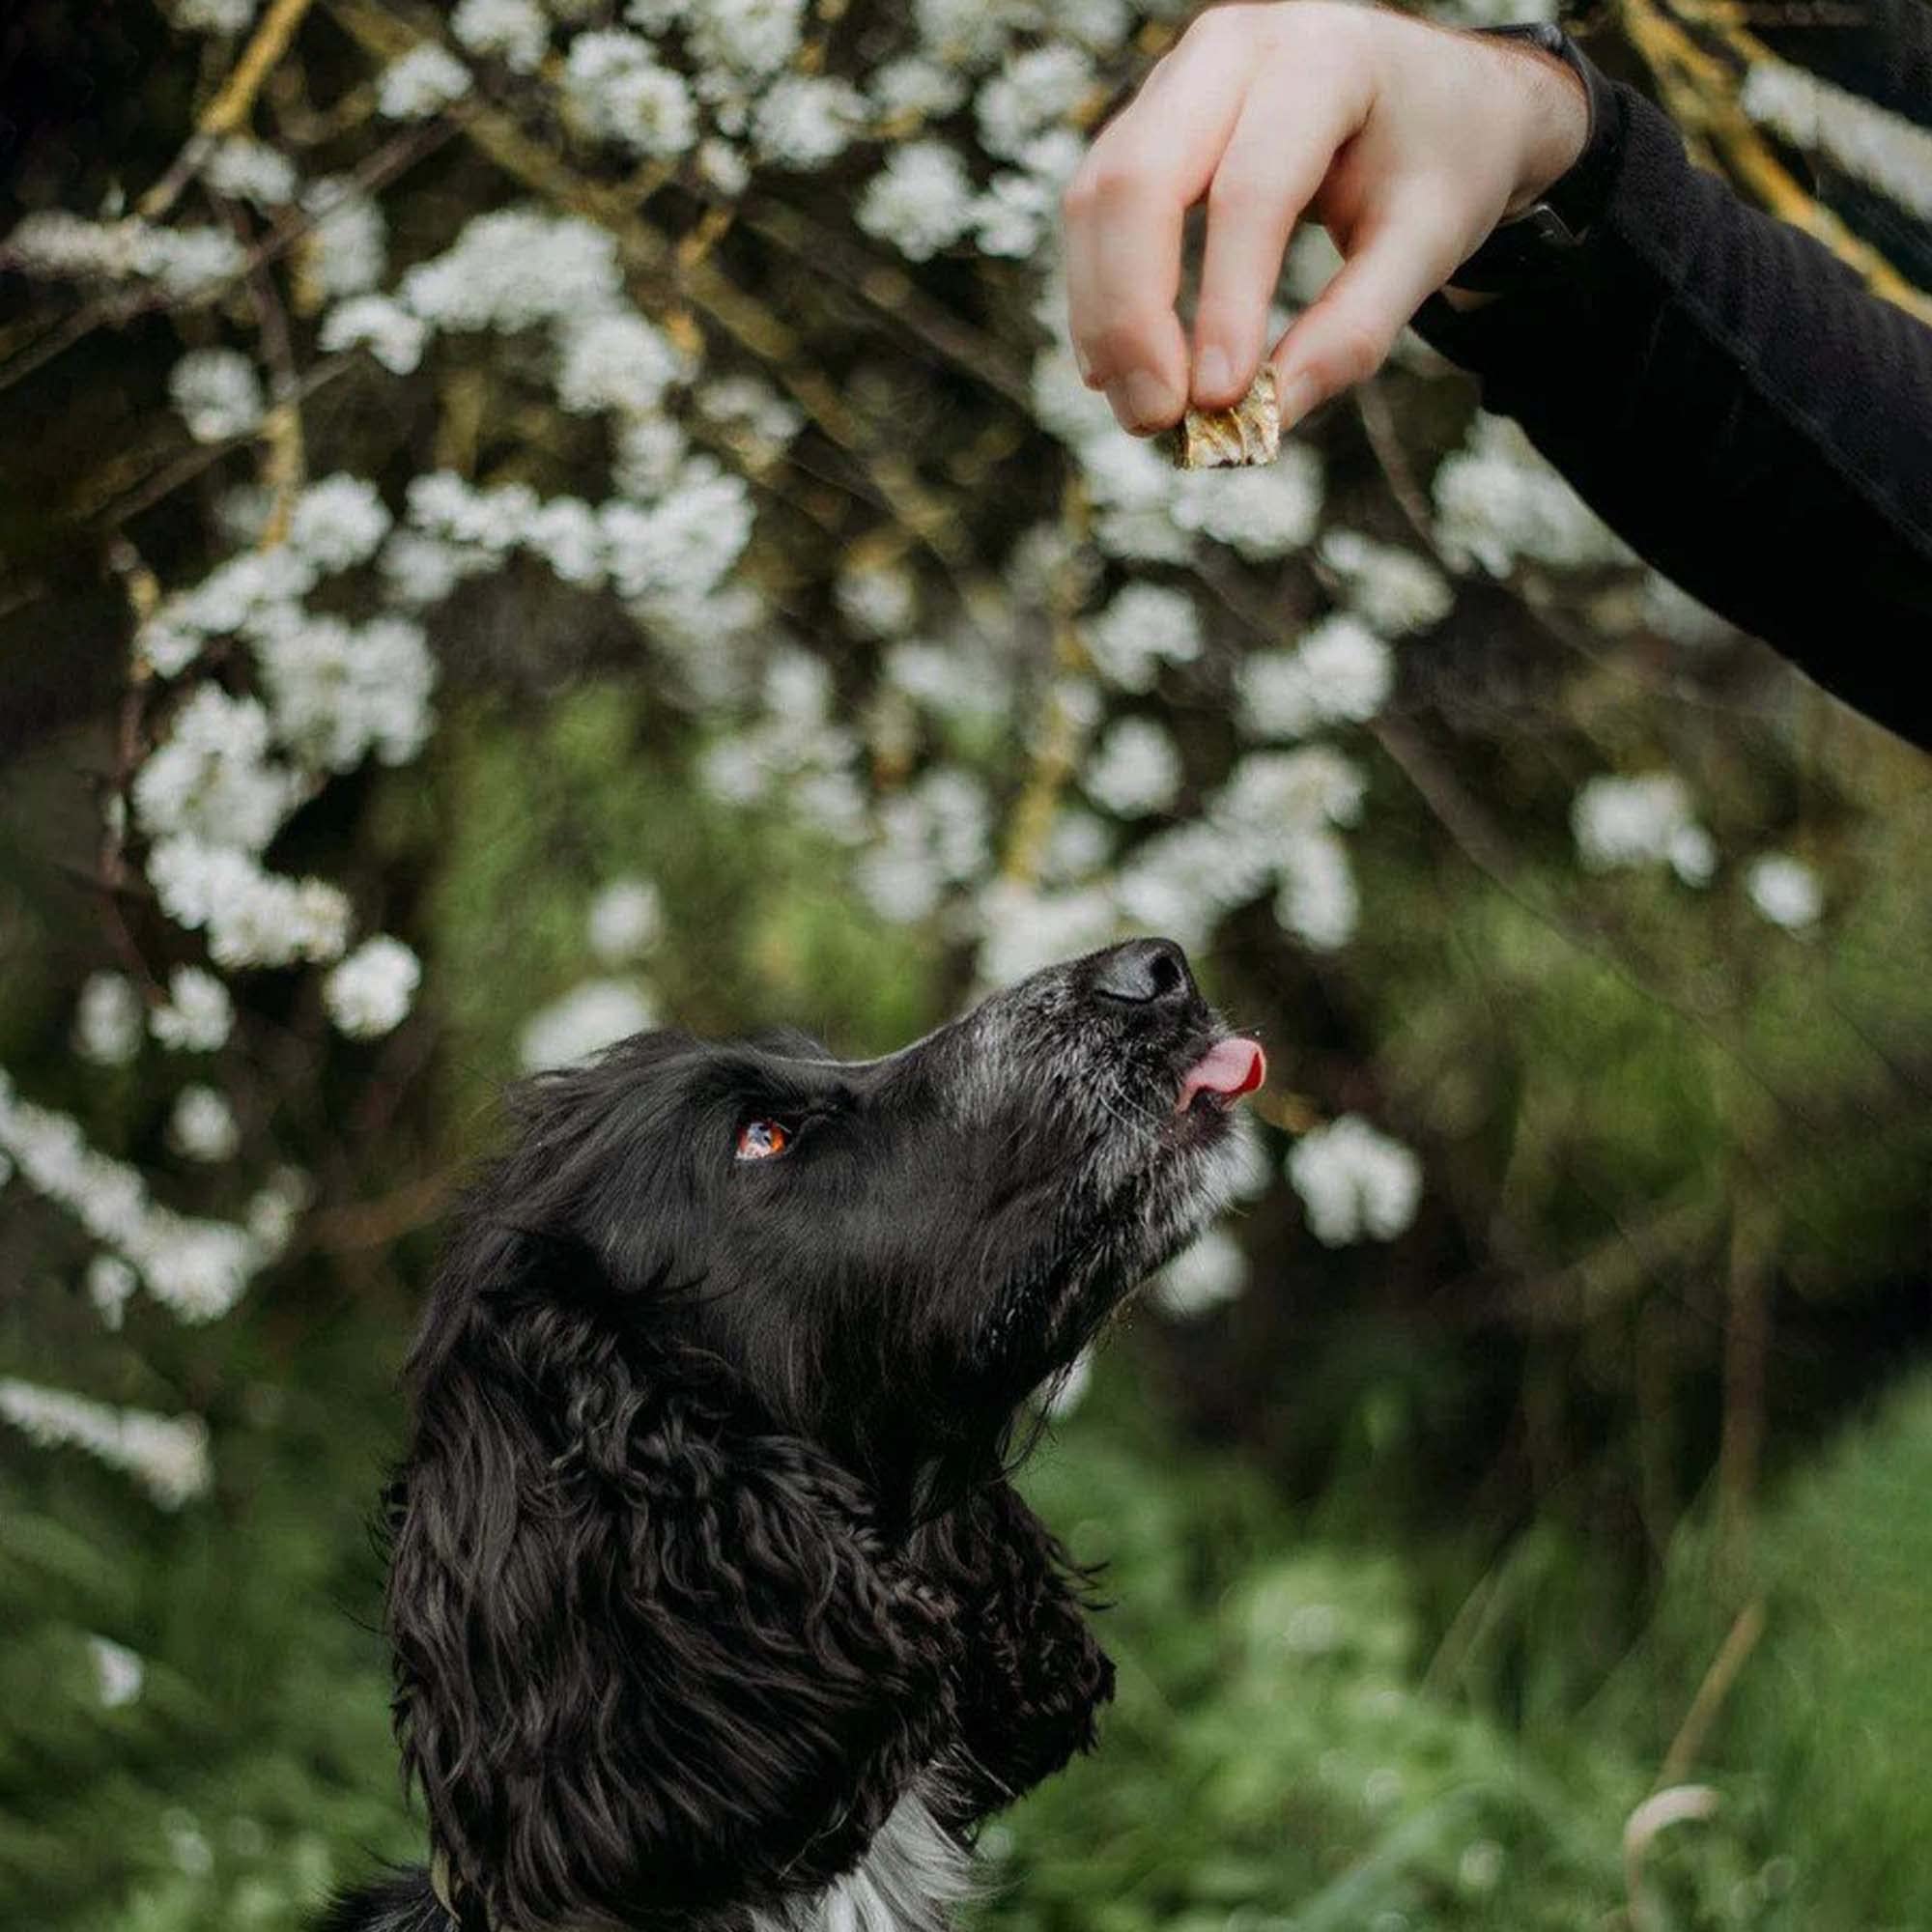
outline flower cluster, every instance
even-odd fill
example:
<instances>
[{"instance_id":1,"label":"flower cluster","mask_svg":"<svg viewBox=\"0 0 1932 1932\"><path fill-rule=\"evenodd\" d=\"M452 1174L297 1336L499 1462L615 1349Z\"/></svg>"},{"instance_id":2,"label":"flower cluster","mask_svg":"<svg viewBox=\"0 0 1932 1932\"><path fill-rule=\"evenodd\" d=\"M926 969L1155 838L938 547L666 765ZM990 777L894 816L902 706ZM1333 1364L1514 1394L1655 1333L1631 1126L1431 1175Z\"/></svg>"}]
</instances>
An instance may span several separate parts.
<instances>
[{"instance_id":1,"label":"flower cluster","mask_svg":"<svg viewBox=\"0 0 1932 1932\"><path fill-rule=\"evenodd\" d=\"M1389 1242L1405 1233L1414 1220L1422 1191L1421 1165L1413 1151L1353 1114L1306 1133L1296 1142L1287 1160L1287 1174L1307 1213L1310 1230L1324 1246L1341 1246L1368 1239Z\"/></svg>"}]
</instances>

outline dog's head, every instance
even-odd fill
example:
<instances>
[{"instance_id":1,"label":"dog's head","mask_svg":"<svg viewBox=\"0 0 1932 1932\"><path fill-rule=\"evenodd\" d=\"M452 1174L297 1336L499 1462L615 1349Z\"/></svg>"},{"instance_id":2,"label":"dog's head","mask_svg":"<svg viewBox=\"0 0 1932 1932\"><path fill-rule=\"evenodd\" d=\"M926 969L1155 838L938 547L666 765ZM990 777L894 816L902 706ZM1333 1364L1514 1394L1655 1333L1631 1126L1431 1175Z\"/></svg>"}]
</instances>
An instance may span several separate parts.
<instances>
[{"instance_id":1,"label":"dog's head","mask_svg":"<svg viewBox=\"0 0 1932 1932\"><path fill-rule=\"evenodd\" d=\"M983 1480L1024 1394L1067 1363L1116 1305L1222 1205L1234 1161L1229 1106L1262 1078L1261 1049L1227 1032L1201 999L1179 948L1142 940L1039 973L895 1055L842 1063L800 1037L714 1045L673 1032L636 1036L583 1066L538 1077L520 1095L521 1135L469 1199L412 1361L418 1436L395 1492L390 1617L398 1654L398 1719L439 1835L511 1924L705 1916L819 1885L848 1865L911 1776L948 1749L962 1675L957 1561L944 1583L913 1557L913 1513L958 1506L945 1485Z\"/></svg>"}]
</instances>

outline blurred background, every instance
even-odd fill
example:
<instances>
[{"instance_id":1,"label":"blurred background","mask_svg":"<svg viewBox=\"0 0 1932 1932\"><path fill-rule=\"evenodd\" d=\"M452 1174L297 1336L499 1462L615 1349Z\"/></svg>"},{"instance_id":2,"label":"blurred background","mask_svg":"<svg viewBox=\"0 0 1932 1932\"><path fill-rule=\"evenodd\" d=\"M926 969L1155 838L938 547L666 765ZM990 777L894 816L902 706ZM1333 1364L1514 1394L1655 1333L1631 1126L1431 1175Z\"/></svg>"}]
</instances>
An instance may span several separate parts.
<instances>
[{"instance_id":1,"label":"blurred background","mask_svg":"<svg viewBox=\"0 0 1932 1932\"><path fill-rule=\"evenodd\" d=\"M395 1385L452 1191L496 1132L502 1085L660 1018L710 1033L800 1023L852 1055L895 1047L988 986L1128 931L1171 932L1272 1062L1239 1209L1171 1267L1063 1387L1028 1490L1081 1558L1107 1564L1121 1689L1100 1749L989 1829L981 1926L1028 1932L1931 1926L1932 1301L1926 1293L1932 1051L1926 766L1648 572L1421 344L1297 432L1272 469L1182 477L1115 428L1059 339L1056 197L1088 131L1185 24L1182 9L1112 0L12 0L0 40L0 1924L32 1932L275 1932L422 1834L397 1790L368 1513L404 1424ZM1932 104L1898 84L1887 35L1920 5L1771 16L1620 0L1587 44L1674 110L1699 156L1831 242L1885 295L1932 313ZM1297 240L1281 290L1284 321L1331 268L1320 235Z\"/></svg>"}]
</instances>

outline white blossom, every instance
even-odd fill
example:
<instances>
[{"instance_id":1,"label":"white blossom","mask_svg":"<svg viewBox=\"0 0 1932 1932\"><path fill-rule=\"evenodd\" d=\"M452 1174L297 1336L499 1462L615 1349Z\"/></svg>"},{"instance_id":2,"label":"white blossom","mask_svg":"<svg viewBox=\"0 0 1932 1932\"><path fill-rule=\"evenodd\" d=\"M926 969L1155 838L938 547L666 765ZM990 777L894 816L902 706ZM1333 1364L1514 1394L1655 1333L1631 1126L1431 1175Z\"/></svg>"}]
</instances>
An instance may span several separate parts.
<instances>
[{"instance_id":1,"label":"white blossom","mask_svg":"<svg viewBox=\"0 0 1932 1932\"><path fill-rule=\"evenodd\" d=\"M1100 676L1120 689L1138 693L1150 690L1161 664L1190 664L1200 657L1203 631L1191 597L1184 591L1154 583L1134 582L1120 590L1105 610L1083 625L1082 638Z\"/></svg>"},{"instance_id":2,"label":"white blossom","mask_svg":"<svg viewBox=\"0 0 1932 1932\"><path fill-rule=\"evenodd\" d=\"M1421 1196L1421 1164L1412 1151L1351 1113L1301 1136L1285 1162L1288 1178L1303 1203L1311 1231L1321 1243L1334 1248L1367 1239L1393 1241L1412 1224Z\"/></svg>"},{"instance_id":3,"label":"white blossom","mask_svg":"<svg viewBox=\"0 0 1932 1932\"><path fill-rule=\"evenodd\" d=\"M142 1035L142 1002L132 983L124 974L103 971L91 974L83 984L77 1001L72 1037L73 1049L81 1058L96 1065L116 1066L129 1064L139 1052Z\"/></svg>"},{"instance_id":4,"label":"white blossom","mask_svg":"<svg viewBox=\"0 0 1932 1932\"><path fill-rule=\"evenodd\" d=\"M663 496L679 475L690 449L683 429L667 416L648 416L620 421L616 428L612 481L619 495L648 503Z\"/></svg>"},{"instance_id":5,"label":"white blossom","mask_svg":"<svg viewBox=\"0 0 1932 1932\"><path fill-rule=\"evenodd\" d=\"M376 1038L395 1030L409 1011L421 979L420 961L410 948L391 936L379 935L364 942L331 970L323 982L323 1001L331 1020L343 1034L355 1038Z\"/></svg>"},{"instance_id":6,"label":"white blossom","mask_svg":"<svg viewBox=\"0 0 1932 1932\"><path fill-rule=\"evenodd\" d=\"M949 66L983 65L1003 52L1010 40L1013 24L1011 10L994 0L914 0L913 14L924 54Z\"/></svg>"},{"instance_id":7,"label":"white blossom","mask_svg":"<svg viewBox=\"0 0 1932 1932\"><path fill-rule=\"evenodd\" d=\"M1132 817L1165 810L1176 798L1182 776L1179 753L1166 730L1151 719L1131 717L1120 720L1109 729L1081 772L1081 783L1089 797L1120 816Z\"/></svg>"},{"instance_id":8,"label":"white blossom","mask_svg":"<svg viewBox=\"0 0 1932 1932\"><path fill-rule=\"evenodd\" d=\"M213 443L245 434L260 423L265 409L262 389L253 363L238 351L224 349L192 351L177 361L169 377L170 398L195 440Z\"/></svg>"},{"instance_id":9,"label":"white blossom","mask_svg":"<svg viewBox=\"0 0 1932 1932\"><path fill-rule=\"evenodd\" d=\"M759 156L779 166L801 171L820 167L843 152L863 127L867 116L867 101L849 82L835 76L785 74L762 89L752 116L751 132Z\"/></svg>"},{"instance_id":10,"label":"white blossom","mask_svg":"<svg viewBox=\"0 0 1932 1932\"><path fill-rule=\"evenodd\" d=\"M289 543L322 573L340 572L369 560L391 526L392 519L372 482L340 472L307 487L295 501L290 521Z\"/></svg>"},{"instance_id":11,"label":"white blossom","mask_svg":"<svg viewBox=\"0 0 1932 1932\"><path fill-rule=\"evenodd\" d=\"M203 179L214 193L237 200L245 200L264 210L278 210L296 201L298 183L295 167L283 154L260 142L243 136L231 136L215 146L203 167Z\"/></svg>"},{"instance_id":12,"label":"white blossom","mask_svg":"<svg viewBox=\"0 0 1932 1932\"><path fill-rule=\"evenodd\" d=\"M753 509L745 478L725 472L708 459L693 458L687 465L677 489L647 509L620 500L606 503L599 514L612 582L623 596L638 597L660 591L693 594L714 587L742 553L753 528Z\"/></svg>"},{"instance_id":13,"label":"white blossom","mask_svg":"<svg viewBox=\"0 0 1932 1932\"><path fill-rule=\"evenodd\" d=\"M1051 232L1057 210L1057 194L1052 185L1031 175L1008 172L996 176L973 206L973 227L981 252L990 256L1017 259L1030 258Z\"/></svg>"},{"instance_id":14,"label":"white blossom","mask_svg":"<svg viewBox=\"0 0 1932 1932\"><path fill-rule=\"evenodd\" d=\"M390 63L378 77L378 111L388 119L414 120L430 117L470 92L470 72L449 50L430 42L422 42Z\"/></svg>"},{"instance_id":15,"label":"white blossom","mask_svg":"<svg viewBox=\"0 0 1932 1932\"><path fill-rule=\"evenodd\" d=\"M968 91L965 79L954 68L920 55L907 55L889 60L871 71L867 83L878 113L884 118L939 118L951 113L964 102Z\"/></svg>"},{"instance_id":16,"label":"white blossom","mask_svg":"<svg viewBox=\"0 0 1932 1932\"><path fill-rule=\"evenodd\" d=\"M580 498L559 497L547 500L530 515L521 538L526 549L545 561L560 581L586 587L598 586L606 576L605 550L601 526L594 509Z\"/></svg>"},{"instance_id":17,"label":"white blossom","mask_svg":"<svg viewBox=\"0 0 1932 1932\"><path fill-rule=\"evenodd\" d=\"M1361 767L1329 745L1313 745L1287 752L1252 752L1238 762L1208 808L1211 820L1235 837L1269 841L1293 832L1354 825L1360 820L1368 781Z\"/></svg>"},{"instance_id":18,"label":"white blossom","mask_svg":"<svg viewBox=\"0 0 1932 1932\"><path fill-rule=\"evenodd\" d=\"M977 970L984 984L1009 984L1046 965L1094 949L1115 938L1120 919L1111 894L1096 887L1063 893L1042 892L1015 880L1001 878L989 885L980 896L982 936Z\"/></svg>"},{"instance_id":19,"label":"white blossom","mask_svg":"<svg viewBox=\"0 0 1932 1932\"><path fill-rule=\"evenodd\" d=\"M805 0L704 0L686 15L686 34L693 52L704 66L734 69L747 75L772 74L786 65L800 44Z\"/></svg>"},{"instance_id":20,"label":"white blossom","mask_svg":"<svg viewBox=\"0 0 1932 1932\"><path fill-rule=\"evenodd\" d=\"M932 912L949 889L970 882L984 873L989 856L991 815L984 790L977 779L957 768L938 767L902 792L888 798L879 806L880 839L861 858L854 876L861 892L881 916L905 923Z\"/></svg>"},{"instance_id":21,"label":"white blossom","mask_svg":"<svg viewBox=\"0 0 1932 1932\"><path fill-rule=\"evenodd\" d=\"M260 0L166 0L166 10L174 24L186 31L225 35L239 35L253 21Z\"/></svg>"},{"instance_id":22,"label":"white blossom","mask_svg":"<svg viewBox=\"0 0 1932 1932\"><path fill-rule=\"evenodd\" d=\"M314 1192L311 1179L297 1167L284 1166L276 1170L269 1181L250 1198L242 1221L264 1265L279 1257L287 1247L301 1210L307 1206Z\"/></svg>"},{"instance_id":23,"label":"white blossom","mask_svg":"<svg viewBox=\"0 0 1932 1932\"><path fill-rule=\"evenodd\" d=\"M1160 1312L1175 1319L1192 1319L1236 1298L1246 1285L1249 1270L1246 1257L1232 1236L1222 1229L1208 1229L1164 1266L1149 1285L1148 1296Z\"/></svg>"},{"instance_id":24,"label":"white blossom","mask_svg":"<svg viewBox=\"0 0 1932 1932\"><path fill-rule=\"evenodd\" d=\"M435 666L421 625L400 616L380 616L360 626L305 613L257 639L256 651L277 738L309 765L345 773L372 754L384 765L405 764L420 751L431 730L430 696L435 682Z\"/></svg>"},{"instance_id":25,"label":"white blossom","mask_svg":"<svg viewBox=\"0 0 1932 1932\"><path fill-rule=\"evenodd\" d=\"M549 21L533 0L462 0L449 18L450 31L472 55L499 57L512 71L527 73L537 71L549 44Z\"/></svg>"},{"instance_id":26,"label":"white blossom","mask_svg":"<svg viewBox=\"0 0 1932 1932\"><path fill-rule=\"evenodd\" d=\"M218 1163L231 1158L240 1147L240 1126L232 1108L221 1093L204 1084L192 1084L179 1092L166 1129L167 1144L184 1158L203 1163Z\"/></svg>"},{"instance_id":27,"label":"white blossom","mask_svg":"<svg viewBox=\"0 0 1932 1932\"><path fill-rule=\"evenodd\" d=\"M611 881L593 899L586 921L587 939L592 952L607 967L626 964L647 952L658 942L664 924L660 894L650 881L637 877L623 877Z\"/></svg>"},{"instance_id":28,"label":"white blossom","mask_svg":"<svg viewBox=\"0 0 1932 1932\"><path fill-rule=\"evenodd\" d=\"M614 236L585 220L517 207L472 217L447 251L409 270L399 290L404 304L426 322L443 328L517 330L549 322L574 323L620 304L621 285Z\"/></svg>"},{"instance_id":29,"label":"white blossom","mask_svg":"<svg viewBox=\"0 0 1932 1932\"><path fill-rule=\"evenodd\" d=\"M1454 588L1435 566L1413 552L1395 546L1378 543L1352 530L1337 529L1324 534L1320 545L1321 558L1344 579L1350 607L1375 632L1393 639L1430 628L1448 615L1454 605Z\"/></svg>"},{"instance_id":30,"label":"white blossom","mask_svg":"<svg viewBox=\"0 0 1932 1932\"><path fill-rule=\"evenodd\" d=\"M295 805L300 791L294 774L269 760L270 716L253 697L233 698L213 684L202 684L174 714L167 737L150 753L133 779L131 794L136 823L151 839L186 836L210 844L258 852L267 845Z\"/></svg>"},{"instance_id":31,"label":"white blossom","mask_svg":"<svg viewBox=\"0 0 1932 1932\"><path fill-rule=\"evenodd\" d=\"M1318 952L1333 951L1346 944L1354 935L1359 914L1359 901L1348 851L1340 839L1327 833L1310 830L1285 841L1278 854L1277 867L1281 882L1274 906L1277 923Z\"/></svg>"},{"instance_id":32,"label":"white blossom","mask_svg":"<svg viewBox=\"0 0 1932 1932\"><path fill-rule=\"evenodd\" d=\"M1110 865L1115 843L1114 828L1095 813L1073 807L1064 807L1056 812L1040 858L1039 882L1049 888L1089 884Z\"/></svg>"},{"instance_id":33,"label":"white blossom","mask_svg":"<svg viewBox=\"0 0 1932 1932\"><path fill-rule=\"evenodd\" d=\"M208 298L242 272L246 261L240 242L225 229L200 226L156 226L132 216L99 224L59 210L36 213L22 219L6 237L6 245L26 270L58 280L150 280L166 298L185 302Z\"/></svg>"},{"instance_id":34,"label":"white blossom","mask_svg":"<svg viewBox=\"0 0 1932 1932\"><path fill-rule=\"evenodd\" d=\"M1251 469L1172 472L1174 525L1229 546L1253 562L1301 552L1315 536L1322 500L1322 473L1319 455L1305 442L1287 442L1274 464Z\"/></svg>"},{"instance_id":35,"label":"white blossom","mask_svg":"<svg viewBox=\"0 0 1932 1932\"><path fill-rule=\"evenodd\" d=\"M145 1681L145 1666L136 1653L99 1634L90 1634L87 1640L90 1660L94 1668L97 1697L102 1708L112 1710L130 1704L140 1696Z\"/></svg>"},{"instance_id":36,"label":"white blossom","mask_svg":"<svg viewBox=\"0 0 1932 1932\"><path fill-rule=\"evenodd\" d=\"M443 600L467 578L495 568L500 558L491 552L461 546L410 529L393 532L382 553L380 567L393 600L417 610Z\"/></svg>"},{"instance_id":37,"label":"white blossom","mask_svg":"<svg viewBox=\"0 0 1932 1932\"><path fill-rule=\"evenodd\" d=\"M1007 159L1016 158L1028 143L1052 123L1067 115L1094 85L1094 70L1086 53L1065 43L1052 43L1016 56L980 89L975 105L981 144L988 154Z\"/></svg>"},{"instance_id":38,"label":"white blossom","mask_svg":"<svg viewBox=\"0 0 1932 1932\"><path fill-rule=\"evenodd\" d=\"M615 312L590 316L561 332L557 396L564 409L582 413L612 409L643 415L655 408L667 387L678 379L683 364L668 339L637 313Z\"/></svg>"},{"instance_id":39,"label":"white blossom","mask_svg":"<svg viewBox=\"0 0 1932 1932\"><path fill-rule=\"evenodd\" d=\"M521 1064L526 1073L572 1065L654 1023L654 1012L640 988L630 980L586 980L530 1017L521 1033L519 1052Z\"/></svg>"},{"instance_id":40,"label":"white blossom","mask_svg":"<svg viewBox=\"0 0 1932 1932\"><path fill-rule=\"evenodd\" d=\"M918 584L912 573L901 565L868 564L842 570L836 581L835 597L843 617L861 635L878 638L902 637L918 618Z\"/></svg>"},{"instance_id":41,"label":"white blossom","mask_svg":"<svg viewBox=\"0 0 1932 1932\"><path fill-rule=\"evenodd\" d=\"M117 1409L70 1393L11 1378L0 1378L0 1414L41 1446L76 1446L133 1476L162 1508L173 1509L206 1492L211 1480L206 1425L194 1415L171 1418L133 1408Z\"/></svg>"},{"instance_id":42,"label":"white blossom","mask_svg":"<svg viewBox=\"0 0 1932 1932\"><path fill-rule=\"evenodd\" d=\"M865 232L894 244L912 261L923 261L959 239L973 222L975 204L974 188L959 156L952 148L935 141L923 141L896 148L867 185L858 204L856 218Z\"/></svg>"},{"instance_id":43,"label":"white blossom","mask_svg":"<svg viewBox=\"0 0 1932 1932\"><path fill-rule=\"evenodd\" d=\"M139 1277L135 1269L120 1256L100 1252L91 1259L85 1276L85 1284L90 1301L99 1315L104 1326L111 1330L119 1330L124 1324L126 1305L138 1286Z\"/></svg>"},{"instance_id":44,"label":"white blossom","mask_svg":"<svg viewBox=\"0 0 1932 1932\"><path fill-rule=\"evenodd\" d=\"M301 207L313 225L297 245L302 278L318 299L327 302L363 294L375 289L386 273L386 222L377 202L347 177L326 177L313 182L301 194Z\"/></svg>"},{"instance_id":45,"label":"white blossom","mask_svg":"<svg viewBox=\"0 0 1932 1932\"><path fill-rule=\"evenodd\" d=\"M426 534L457 546L501 554L522 542L540 506L538 497L528 486L517 482L479 491L451 471L437 471L414 477L407 488L408 511L412 523Z\"/></svg>"},{"instance_id":46,"label":"white blossom","mask_svg":"<svg viewBox=\"0 0 1932 1932\"><path fill-rule=\"evenodd\" d=\"M698 134L697 111L684 77L655 61L650 43L635 35L615 30L582 33L572 41L562 81L565 100L587 134L655 157L671 158L690 151Z\"/></svg>"},{"instance_id":47,"label":"white blossom","mask_svg":"<svg viewBox=\"0 0 1932 1932\"><path fill-rule=\"evenodd\" d=\"M1770 128L1797 147L1829 156L1849 174L1882 193L1920 222L1932 221L1932 130L1786 62L1761 57L1747 71L1738 103L1751 120Z\"/></svg>"},{"instance_id":48,"label":"white blossom","mask_svg":"<svg viewBox=\"0 0 1932 1932\"><path fill-rule=\"evenodd\" d=\"M700 141L696 155L697 167L706 182L720 194L728 199L737 199L750 185L752 170L744 150L714 134Z\"/></svg>"},{"instance_id":49,"label":"white blossom","mask_svg":"<svg viewBox=\"0 0 1932 1932\"><path fill-rule=\"evenodd\" d=\"M318 338L324 352L336 353L356 347L366 347L373 357L394 375L408 375L418 366L430 332L425 323L386 296L365 295L343 301L330 310L323 322Z\"/></svg>"},{"instance_id":50,"label":"white blossom","mask_svg":"<svg viewBox=\"0 0 1932 1932\"><path fill-rule=\"evenodd\" d=\"M1492 576L1505 576L1519 556L1567 569L1629 561L1632 554L1532 446L1518 425L1501 417L1479 412L1464 448L1448 456L1436 469L1433 488L1439 548L1457 564L1478 563Z\"/></svg>"},{"instance_id":51,"label":"white blossom","mask_svg":"<svg viewBox=\"0 0 1932 1932\"><path fill-rule=\"evenodd\" d=\"M1572 803L1571 819L1579 858L1585 867L1597 871L1668 863L1688 885L1704 885L1715 870L1716 853L1708 835L1695 821L1688 787L1676 774L1655 773L1630 779L1602 774L1585 782Z\"/></svg>"},{"instance_id":52,"label":"white blossom","mask_svg":"<svg viewBox=\"0 0 1932 1932\"><path fill-rule=\"evenodd\" d=\"M293 879L266 872L246 852L213 844L193 836L178 836L159 840L149 855L148 875L163 911L183 928L207 931L211 958L224 968L287 965L301 960L324 962L339 957L347 943L350 908L340 890L317 878Z\"/></svg>"},{"instance_id":53,"label":"white blossom","mask_svg":"<svg viewBox=\"0 0 1932 1932\"><path fill-rule=\"evenodd\" d=\"M1350 614L1338 612L1312 628L1293 649L1253 654L1241 666L1236 677L1243 727L1254 736L1274 739L1301 737L1321 724L1365 721L1377 715L1392 687L1395 664L1388 645Z\"/></svg>"},{"instance_id":54,"label":"white blossom","mask_svg":"<svg viewBox=\"0 0 1932 1932\"><path fill-rule=\"evenodd\" d=\"M1804 863L1786 854L1769 853L1754 858L1746 870L1746 889L1753 906L1763 919L1788 930L1802 930L1816 923L1823 912L1823 891L1815 872Z\"/></svg>"},{"instance_id":55,"label":"white blossom","mask_svg":"<svg viewBox=\"0 0 1932 1932\"><path fill-rule=\"evenodd\" d=\"M210 1052L224 1046L234 1026L234 1004L225 984L212 973L194 965L180 965L170 975L167 1000L149 1013L149 1027L156 1039L168 1050L184 1052Z\"/></svg>"}]
</instances>

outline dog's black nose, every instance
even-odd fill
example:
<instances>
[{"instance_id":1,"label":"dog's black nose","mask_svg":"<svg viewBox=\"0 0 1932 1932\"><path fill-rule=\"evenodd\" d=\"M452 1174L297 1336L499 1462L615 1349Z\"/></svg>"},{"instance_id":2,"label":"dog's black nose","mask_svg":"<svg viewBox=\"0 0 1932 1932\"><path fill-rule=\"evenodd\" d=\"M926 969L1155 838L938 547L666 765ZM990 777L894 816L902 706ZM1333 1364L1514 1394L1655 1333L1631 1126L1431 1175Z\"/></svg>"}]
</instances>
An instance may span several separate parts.
<instances>
[{"instance_id":1,"label":"dog's black nose","mask_svg":"<svg viewBox=\"0 0 1932 1932\"><path fill-rule=\"evenodd\" d=\"M1102 998L1136 1006L1165 1008L1180 1006L1198 997L1184 952L1176 943L1161 938L1130 941L1101 955L1096 965L1092 990Z\"/></svg>"}]
</instances>

